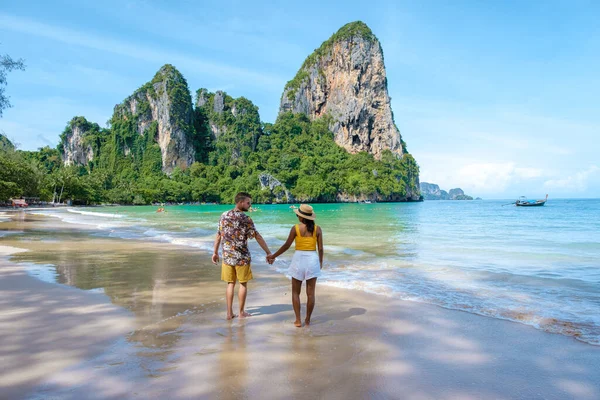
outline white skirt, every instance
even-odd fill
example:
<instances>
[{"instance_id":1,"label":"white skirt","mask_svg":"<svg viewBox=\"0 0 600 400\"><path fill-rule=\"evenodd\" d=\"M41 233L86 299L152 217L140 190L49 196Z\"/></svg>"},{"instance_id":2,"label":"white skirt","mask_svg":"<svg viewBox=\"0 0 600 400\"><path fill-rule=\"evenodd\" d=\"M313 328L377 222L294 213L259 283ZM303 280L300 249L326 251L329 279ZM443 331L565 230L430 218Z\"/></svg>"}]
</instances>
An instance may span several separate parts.
<instances>
[{"instance_id":1,"label":"white skirt","mask_svg":"<svg viewBox=\"0 0 600 400\"><path fill-rule=\"evenodd\" d=\"M317 251L306 251L296 250L291 262L288 273L295 279L302 281L311 279L320 276L321 273L319 259Z\"/></svg>"}]
</instances>

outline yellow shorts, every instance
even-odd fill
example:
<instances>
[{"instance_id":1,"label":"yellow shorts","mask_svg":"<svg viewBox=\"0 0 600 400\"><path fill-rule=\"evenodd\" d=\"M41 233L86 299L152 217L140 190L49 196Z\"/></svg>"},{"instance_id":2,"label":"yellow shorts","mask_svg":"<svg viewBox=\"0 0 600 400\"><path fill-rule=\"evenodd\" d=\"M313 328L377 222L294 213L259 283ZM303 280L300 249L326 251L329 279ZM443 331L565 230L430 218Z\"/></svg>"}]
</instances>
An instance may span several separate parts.
<instances>
[{"instance_id":1,"label":"yellow shorts","mask_svg":"<svg viewBox=\"0 0 600 400\"><path fill-rule=\"evenodd\" d=\"M222 268L221 280L228 282L236 282L238 279L240 283L245 283L252 279L253 279L252 273L250 265L235 266L231 266L223 263Z\"/></svg>"}]
</instances>

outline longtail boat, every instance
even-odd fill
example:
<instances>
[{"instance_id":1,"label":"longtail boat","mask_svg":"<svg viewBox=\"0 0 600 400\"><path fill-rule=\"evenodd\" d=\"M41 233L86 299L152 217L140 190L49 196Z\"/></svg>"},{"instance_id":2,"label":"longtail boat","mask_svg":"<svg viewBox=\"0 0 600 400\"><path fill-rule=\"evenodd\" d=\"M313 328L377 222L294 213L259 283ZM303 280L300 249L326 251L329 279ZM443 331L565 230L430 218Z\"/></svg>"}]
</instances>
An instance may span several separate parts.
<instances>
[{"instance_id":1,"label":"longtail boat","mask_svg":"<svg viewBox=\"0 0 600 400\"><path fill-rule=\"evenodd\" d=\"M544 206L548 198L548 194L547 193L545 199L541 200L527 200L526 196L521 196L515 203L516 206L528 207L537 206Z\"/></svg>"}]
</instances>

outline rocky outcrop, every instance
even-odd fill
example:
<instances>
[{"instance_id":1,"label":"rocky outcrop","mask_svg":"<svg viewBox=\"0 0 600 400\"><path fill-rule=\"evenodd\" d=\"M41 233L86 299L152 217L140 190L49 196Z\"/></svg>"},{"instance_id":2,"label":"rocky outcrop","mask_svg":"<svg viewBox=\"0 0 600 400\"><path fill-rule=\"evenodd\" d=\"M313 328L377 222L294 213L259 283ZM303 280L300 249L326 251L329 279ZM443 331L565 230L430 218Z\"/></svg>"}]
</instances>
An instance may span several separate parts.
<instances>
[{"instance_id":1,"label":"rocky outcrop","mask_svg":"<svg viewBox=\"0 0 600 400\"><path fill-rule=\"evenodd\" d=\"M281 98L280 113L290 111L297 113L304 113L314 120L327 115L330 119L329 128L333 132L336 143L351 153L366 151L380 159L383 151L389 149L400 158L405 151L399 131L395 124L388 94L386 73L381 45L368 27L363 22L354 22L344 26L311 55L306 60L294 79L287 83Z\"/></svg>"},{"instance_id":2,"label":"rocky outcrop","mask_svg":"<svg viewBox=\"0 0 600 400\"><path fill-rule=\"evenodd\" d=\"M237 98L233 98L223 91L217 91L214 93L209 92L203 88L196 91L196 118L206 120L209 126L211 135L215 140L225 133L231 132L235 125L240 122L241 117L249 114L251 118L248 122L260 125L260 117L258 113L258 108L250 101L243 97Z\"/></svg>"},{"instance_id":3,"label":"rocky outcrop","mask_svg":"<svg viewBox=\"0 0 600 400\"><path fill-rule=\"evenodd\" d=\"M473 200L472 196L465 195L463 190L459 188L452 189L448 192L441 190L437 184L433 184L425 182L421 182L420 187L421 193L425 201L426 200Z\"/></svg>"},{"instance_id":4,"label":"rocky outcrop","mask_svg":"<svg viewBox=\"0 0 600 400\"><path fill-rule=\"evenodd\" d=\"M199 89L196 93L196 108L195 112L196 124L196 129L200 137L205 138L213 144L207 148L210 148L219 142L227 152L227 156L233 163L241 157L246 157L248 153L255 150L262 131L262 126L257 107L249 100L243 97L233 98L222 91L211 93L204 89Z\"/></svg>"},{"instance_id":5,"label":"rocky outcrop","mask_svg":"<svg viewBox=\"0 0 600 400\"><path fill-rule=\"evenodd\" d=\"M212 99L208 98L205 103L209 102L212 106L212 111L211 115L208 120L213 138L216 139L223 134L227 132L228 124L228 120L227 115L223 116L225 109L225 98L233 100L222 91L217 91L214 95L210 94L208 95L212 95ZM201 102L197 101L197 108ZM228 106L227 113L230 111Z\"/></svg>"},{"instance_id":6,"label":"rocky outcrop","mask_svg":"<svg viewBox=\"0 0 600 400\"><path fill-rule=\"evenodd\" d=\"M473 200L472 196L465 195L464 191L459 188L449 189L448 195L451 201L452 200Z\"/></svg>"},{"instance_id":7,"label":"rocky outcrop","mask_svg":"<svg viewBox=\"0 0 600 400\"><path fill-rule=\"evenodd\" d=\"M89 162L94 159L94 151L92 145L96 136L100 133L99 125L88 121L83 117L74 117L69 123L62 134L61 133L59 148L62 158L63 164L67 166L74 165L87 166Z\"/></svg>"},{"instance_id":8,"label":"rocky outcrop","mask_svg":"<svg viewBox=\"0 0 600 400\"><path fill-rule=\"evenodd\" d=\"M426 182L420 182L420 190L424 200L448 200L448 192L440 189L438 185Z\"/></svg>"},{"instance_id":9,"label":"rocky outcrop","mask_svg":"<svg viewBox=\"0 0 600 400\"><path fill-rule=\"evenodd\" d=\"M259 176L259 182L261 186L261 190L268 189L271 193L277 203L293 203L295 200L293 196L282 183L270 174L266 173L261 173Z\"/></svg>"},{"instance_id":10,"label":"rocky outcrop","mask_svg":"<svg viewBox=\"0 0 600 400\"><path fill-rule=\"evenodd\" d=\"M122 103L115 107L113 118L128 120L133 118L138 135L145 135L153 122L157 122L158 128L155 139L161 150L163 172L169 174L177 167L185 169L195 161L195 149L193 143L194 134L192 101L185 78L172 65L165 65L157 72L152 81L144 85Z\"/></svg>"}]
</instances>

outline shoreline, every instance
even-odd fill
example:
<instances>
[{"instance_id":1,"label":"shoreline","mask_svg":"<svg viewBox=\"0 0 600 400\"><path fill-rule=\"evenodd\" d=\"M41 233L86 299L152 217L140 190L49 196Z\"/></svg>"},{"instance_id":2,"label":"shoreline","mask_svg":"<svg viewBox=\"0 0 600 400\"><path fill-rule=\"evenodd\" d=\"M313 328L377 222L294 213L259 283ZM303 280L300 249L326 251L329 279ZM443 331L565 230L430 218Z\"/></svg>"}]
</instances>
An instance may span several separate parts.
<instances>
[{"instance_id":1,"label":"shoreline","mask_svg":"<svg viewBox=\"0 0 600 400\"><path fill-rule=\"evenodd\" d=\"M161 206L161 204L165 206L184 206L207 205L229 205L234 206L234 203L199 202L187 203L166 203L147 204L86 204L69 205L65 204L57 205L37 205L25 207L0 206L0 211L22 211L41 209L66 208L83 208L106 207L142 207L147 206L154 207ZM364 199L366 200L354 201L306 201L263 203L257 202L253 202L254 205L290 205L306 203L317 204L354 204L399 203L420 203L424 201L424 199L385 200L374 200Z\"/></svg>"},{"instance_id":2,"label":"shoreline","mask_svg":"<svg viewBox=\"0 0 600 400\"><path fill-rule=\"evenodd\" d=\"M499 398L593 399L600 397L600 348L563 335L547 333L526 325L428 304L393 299L354 290L318 285L316 307L311 327L294 328L288 279L258 263L256 269L256 279L250 283L247 309L254 315L247 319L224 320L224 287L214 269L201 286L182 283L170 288L168 281L156 281L142 310L149 306L165 311L149 320L145 313L131 312L107 295L44 282L25 273L23 267L6 260L0 257L1 312L2 352L10 357L11 374L0 382L0 396L33 394L35 398L51 397L66 398L149 398L165 396L172 398L229 398L259 396L273 398L393 398L402 393L408 398L440 399L461 398ZM101 239L106 251L127 254L143 250L144 243L123 242L116 239ZM184 259L204 256L200 250L182 249L174 244L153 245L153 252L167 256L185 252ZM103 312L92 317L85 311L91 306ZM41 249L42 244L27 242L29 246ZM63 307L61 301L66 295L68 307ZM72 247L82 247L90 239ZM20 315L16 322L8 316ZM38 321L35 312L45 317ZM167 272L175 264L167 263ZM91 251L83 248L80 255ZM265 385L267 375L271 384Z\"/></svg>"},{"instance_id":3,"label":"shoreline","mask_svg":"<svg viewBox=\"0 0 600 400\"><path fill-rule=\"evenodd\" d=\"M537 318L531 318L532 314L522 313L517 310L508 310L504 312L496 312L484 308L480 309L461 304L456 305L446 304L442 301L438 301L416 298L411 298L406 300L424 304L428 304L451 310L466 312L471 314L523 324L545 332L563 335L593 346L600 346L596 336L592 337L586 336L585 325L578 322L551 316L544 316ZM22 209L13 220L33 224L32 226L43 226L45 230L60 230L85 231L88 235L90 231L107 232L107 228L99 228L96 222L84 221L74 222L70 220L66 222L63 218L54 213L36 213L34 209L30 214ZM188 250L207 251L207 242L212 247L212 236L209 241L204 240L200 243L184 244L177 240L167 241L150 237L142 238L135 233L133 237L121 236L111 233L108 237L118 237L138 243L148 242L155 246L159 246L166 243L175 247ZM334 288L349 289L357 289L366 293L387 298L394 298L396 293L382 292L358 285L341 285L337 282L324 282L320 284ZM70 207L66 211L77 213L101 216L112 216L112 214L95 213L91 211L85 212L86 207ZM4 217L9 218L16 213L5 213ZM0 221L2 221L2 212L0 212ZM115 231L110 227L110 232Z\"/></svg>"},{"instance_id":4,"label":"shoreline","mask_svg":"<svg viewBox=\"0 0 600 400\"><path fill-rule=\"evenodd\" d=\"M600 346L597 334L593 332L591 337L587 326L583 322L546 313L535 314L517 309L505 309L473 306L469 303L452 303L445 302L443 297L424 299L420 298L417 292L417 297L411 296L406 300L435 305L450 310L456 310L471 313L477 315L525 324L545 332L561 334L595 346ZM48 221L58 221L57 228L63 224L70 229L81 229L86 226L99 232L107 232L107 229L111 229L110 237L120 237L124 239L138 241L146 241L154 243L167 243L187 249L193 248L207 251L208 247L212 250L213 237L210 237L207 241L205 236L192 238L186 236L186 241L197 241L190 244L183 244L178 238L165 239L162 234L155 237L150 236L141 238L139 232L134 232L132 236L118 234L119 230L124 233L127 229L123 230L119 227L113 228L99 228L96 222L92 222L88 219L84 221L73 221L65 222L62 216L58 216L58 213L46 213L41 218L49 218ZM322 284L332 287L347 289L355 288L370 294L392 298L398 293L381 291L375 289L370 290L368 286L339 284L339 282L325 280ZM106 217L119 217L118 213L126 216L127 210L119 210L112 214L110 208L94 212L86 207L73 207L66 210L73 213L84 214ZM22 212L21 217L27 219L26 212ZM32 212L31 215L44 214L43 212ZM152 231L152 228L146 228L141 230ZM100 218L103 223L108 220ZM46 225L52 224L46 221Z\"/></svg>"}]
</instances>

